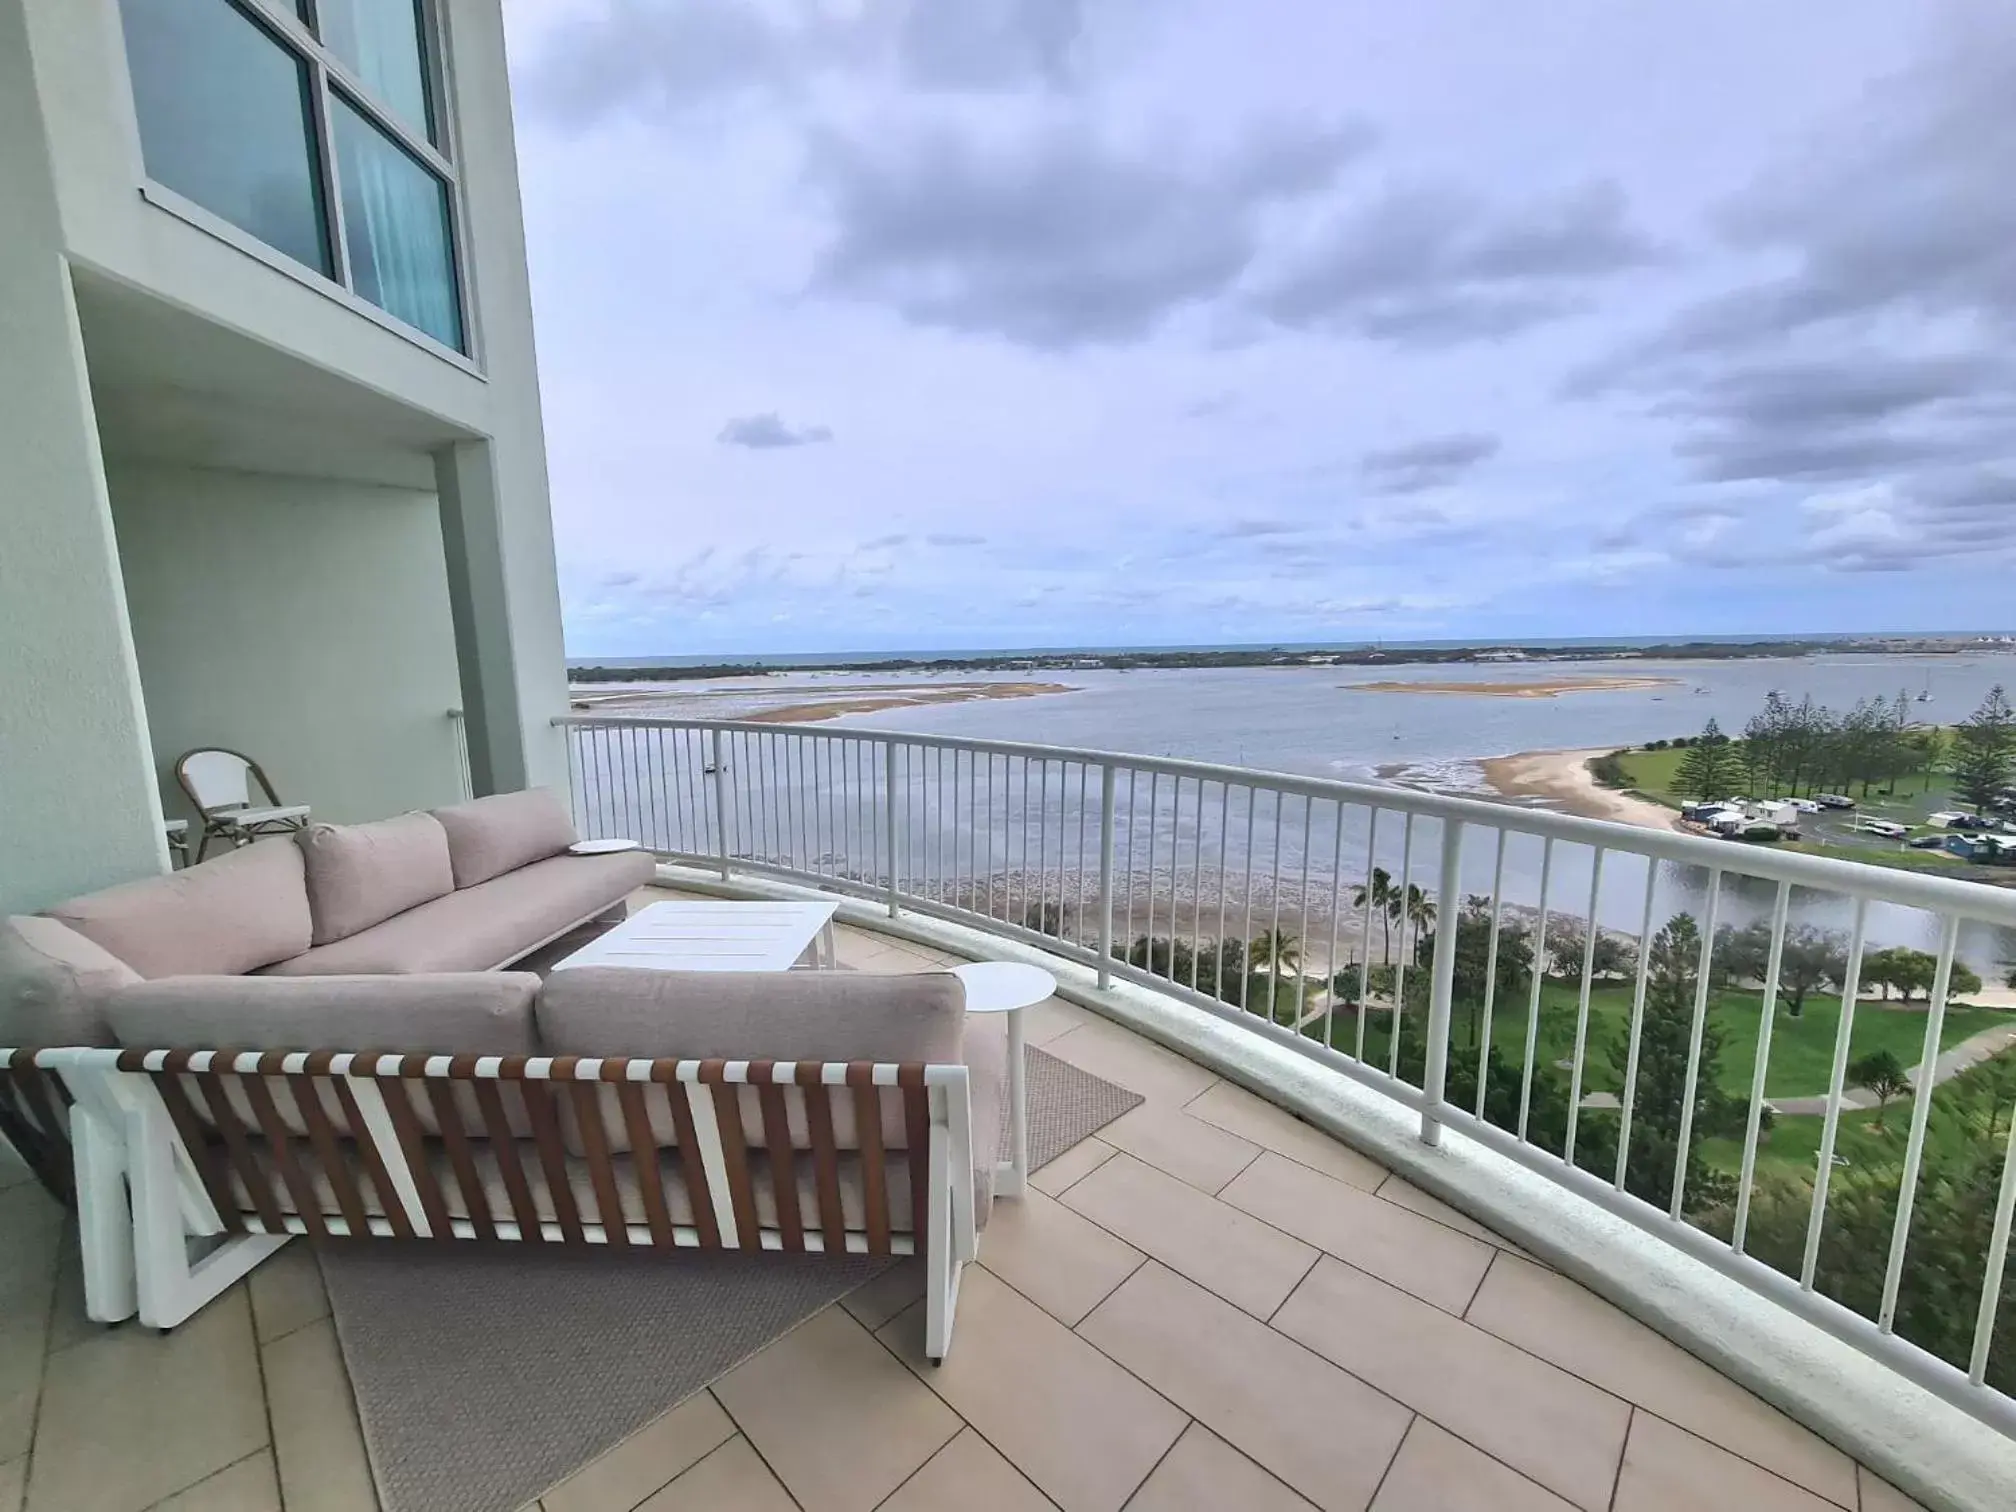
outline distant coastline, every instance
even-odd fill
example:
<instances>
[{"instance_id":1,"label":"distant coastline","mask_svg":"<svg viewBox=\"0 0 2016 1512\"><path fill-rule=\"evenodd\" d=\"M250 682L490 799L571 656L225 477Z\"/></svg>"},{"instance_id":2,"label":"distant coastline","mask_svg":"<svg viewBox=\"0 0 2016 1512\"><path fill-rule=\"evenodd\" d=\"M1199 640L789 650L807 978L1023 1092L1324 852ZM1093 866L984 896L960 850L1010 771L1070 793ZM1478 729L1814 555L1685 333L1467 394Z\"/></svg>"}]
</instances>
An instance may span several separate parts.
<instances>
[{"instance_id":1,"label":"distant coastline","mask_svg":"<svg viewBox=\"0 0 2016 1512\"><path fill-rule=\"evenodd\" d=\"M1371 643L1322 647L1255 646L1098 650L1094 649L847 657L824 653L709 662L675 659L622 658L606 661L576 660L568 664L570 682L678 682L787 673L1002 672L1360 666L1514 665L1602 661L1721 661L1825 655L1954 656L2016 647L2016 636L1978 634L1836 636L1512 644L1497 642L1406 646Z\"/></svg>"},{"instance_id":2,"label":"distant coastline","mask_svg":"<svg viewBox=\"0 0 2016 1512\"><path fill-rule=\"evenodd\" d=\"M817 698L735 715L746 722L785 724L809 723L893 709L943 705L976 701L1036 697L1077 691L1073 686L1061 683L1024 681L904 685L870 685L821 689ZM613 709L651 703L666 696L660 693L634 691L573 698L575 709Z\"/></svg>"},{"instance_id":3,"label":"distant coastline","mask_svg":"<svg viewBox=\"0 0 2016 1512\"><path fill-rule=\"evenodd\" d=\"M1567 677L1520 682L1386 681L1339 684L1342 691L1515 698L1552 698L1563 694L1634 691L1679 685L1681 680L1670 676Z\"/></svg>"}]
</instances>

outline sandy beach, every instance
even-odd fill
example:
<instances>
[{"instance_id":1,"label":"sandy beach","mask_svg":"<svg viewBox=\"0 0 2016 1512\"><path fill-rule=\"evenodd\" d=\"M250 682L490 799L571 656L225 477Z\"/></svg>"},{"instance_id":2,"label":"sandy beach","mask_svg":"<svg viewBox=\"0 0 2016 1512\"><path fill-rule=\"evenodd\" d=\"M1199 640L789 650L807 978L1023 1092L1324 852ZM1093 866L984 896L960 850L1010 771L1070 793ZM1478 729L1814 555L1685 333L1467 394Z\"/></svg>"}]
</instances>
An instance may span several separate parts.
<instances>
[{"instance_id":1,"label":"sandy beach","mask_svg":"<svg viewBox=\"0 0 2016 1512\"><path fill-rule=\"evenodd\" d=\"M1609 753L1609 747L1590 749L1528 752L1486 759L1480 763L1487 782L1503 797L1548 799L1565 812L1584 817L1626 823L1654 829L1677 829L1677 814L1657 803L1600 786L1588 770L1589 760Z\"/></svg>"},{"instance_id":2,"label":"sandy beach","mask_svg":"<svg viewBox=\"0 0 2016 1512\"><path fill-rule=\"evenodd\" d=\"M1677 685L1680 680L1667 675L1563 677L1519 682L1447 681L1411 681L1391 680L1340 684L1342 691L1512 698L1549 698L1572 693L1637 691Z\"/></svg>"}]
</instances>

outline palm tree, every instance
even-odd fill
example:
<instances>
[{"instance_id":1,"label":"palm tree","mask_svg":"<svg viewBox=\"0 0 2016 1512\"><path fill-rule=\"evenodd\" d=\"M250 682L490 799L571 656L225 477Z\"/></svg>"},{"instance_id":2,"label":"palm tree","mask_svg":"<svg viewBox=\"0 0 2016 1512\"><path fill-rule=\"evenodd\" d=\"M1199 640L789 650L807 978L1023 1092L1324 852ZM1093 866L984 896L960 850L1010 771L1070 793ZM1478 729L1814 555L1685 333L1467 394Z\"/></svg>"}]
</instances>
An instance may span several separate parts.
<instances>
[{"instance_id":1,"label":"palm tree","mask_svg":"<svg viewBox=\"0 0 2016 1512\"><path fill-rule=\"evenodd\" d=\"M1411 885L1406 888L1404 898L1396 893L1393 903L1396 913L1402 915L1407 923L1412 926L1412 934L1417 946L1425 930L1434 924L1437 910L1435 904L1429 900L1419 886ZM1405 948L1406 934L1403 930L1403 952Z\"/></svg>"},{"instance_id":2,"label":"palm tree","mask_svg":"<svg viewBox=\"0 0 2016 1512\"><path fill-rule=\"evenodd\" d=\"M1298 937L1284 931L1263 931L1253 942L1250 953L1253 966L1256 970L1264 966L1277 979L1283 972L1300 971L1301 959Z\"/></svg>"},{"instance_id":3,"label":"palm tree","mask_svg":"<svg viewBox=\"0 0 2016 1512\"><path fill-rule=\"evenodd\" d=\"M1381 919L1384 944L1382 959L1388 961L1392 960L1391 943L1391 925L1395 916L1393 905L1397 892L1390 874L1384 868L1373 867L1368 885L1362 885L1354 889L1352 907L1360 909L1371 908Z\"/></svg>"}]
</instances>

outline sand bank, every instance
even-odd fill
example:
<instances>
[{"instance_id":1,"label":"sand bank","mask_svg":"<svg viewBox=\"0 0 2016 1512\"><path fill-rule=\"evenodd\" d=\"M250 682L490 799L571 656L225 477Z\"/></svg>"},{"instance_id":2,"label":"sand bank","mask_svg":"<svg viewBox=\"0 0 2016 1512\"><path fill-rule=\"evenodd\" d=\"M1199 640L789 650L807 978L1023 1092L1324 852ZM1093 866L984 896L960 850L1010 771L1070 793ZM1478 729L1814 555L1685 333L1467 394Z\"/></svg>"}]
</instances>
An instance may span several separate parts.
<instances>
[{"instance_id":1,"label":"sand bank","mask_svg":"<svg viewBox=\"0 0 2016 1512\"><path fill-rule=\"evenodd\" d=\"M1570 693L1635 691L1677 685L1680 679L1664 676L1617 676L1566 677L1518 682L1476 681L1405 681L1395 680L1339 684L1344 691L1523 698L1549 698Z\"/></svg>"},{"instance_id":2,"label":"sand bank","mask_svg":"<svg viewBox=\"0 0 2016 1512\"><path fill-rule=\"evenodd\" d=\"M1654 829L1677 829L1677 814L1659 804L1599 785L1588 769L1589 760L1610 753L1608 748L1529 752L1487 759L1480 763L1487 783L1503 797L1548 799L1565 812L1584 817L1626 823Z\"/></svg>"},{"instance_id":3,"label":"sand bank","mask_svg":"<svg viewBox=\"0 0 2016 1512\"><path fill-rule=\"evenodd\" d=\"M753 723L803 723L894 709L980 701L1031 697L1075 691L1070 685L1037 682L977 683L890 687L874 690L835 690L818 701L764 710L743 716Z\"/></svg>"}]
</instances>

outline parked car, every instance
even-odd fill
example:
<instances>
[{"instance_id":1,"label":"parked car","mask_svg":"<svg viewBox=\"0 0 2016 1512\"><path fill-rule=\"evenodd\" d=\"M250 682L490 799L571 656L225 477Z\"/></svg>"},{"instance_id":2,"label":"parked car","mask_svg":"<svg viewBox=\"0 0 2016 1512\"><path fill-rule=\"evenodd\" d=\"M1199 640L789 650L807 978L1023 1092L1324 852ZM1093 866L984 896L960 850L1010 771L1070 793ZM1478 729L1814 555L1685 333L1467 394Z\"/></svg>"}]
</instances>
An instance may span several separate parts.
<instances>
[{"instance_id":1,"label":"parked car","mask_svg":"<svg viewBox=\"0 0 2016 1512\"><path fill-rule=\"evenodd\" d=\"M1903 839L1908 833L1907 827L1901 823L1866 817L1859 817L1852 827L1852 831L1869 834L1891 839Z\"/></svg>"},{"instance_id":2,"label":"parked car","mask_svg":"<svg viewBox=\"0 0 2016 1512\"><path fill-rule=\"evenodd\" d=\"M1793 798L1788 801L1791 807L1801 813L1810 814L1816 814L1822 812L1824 806L1816 800L1810 799Z\"/></svg>"},{"instance_id":3,"label":"parked car","mask_svg":"<svg viewBox=\"0 0 2016 1512\"><path fill-rule=\"evenodd\" d=\"M1824 808L1840 810L1852 809L1857 806L1853 799L1845 795L1829 793L1813 794L1812 801Z\"/></svg>"},{"instance_id":4,"label":"parked car","mask_svg":"<svg viewBox=\"0 0 2016 1512\"><path fill-rule=\"evenodd\" d=\"M1946 846L1946 837L1942 835L1926 835L1910 838L1905 843L1908 848L1924 850L1943 850Z\"/></svg>"}]
</instances>

